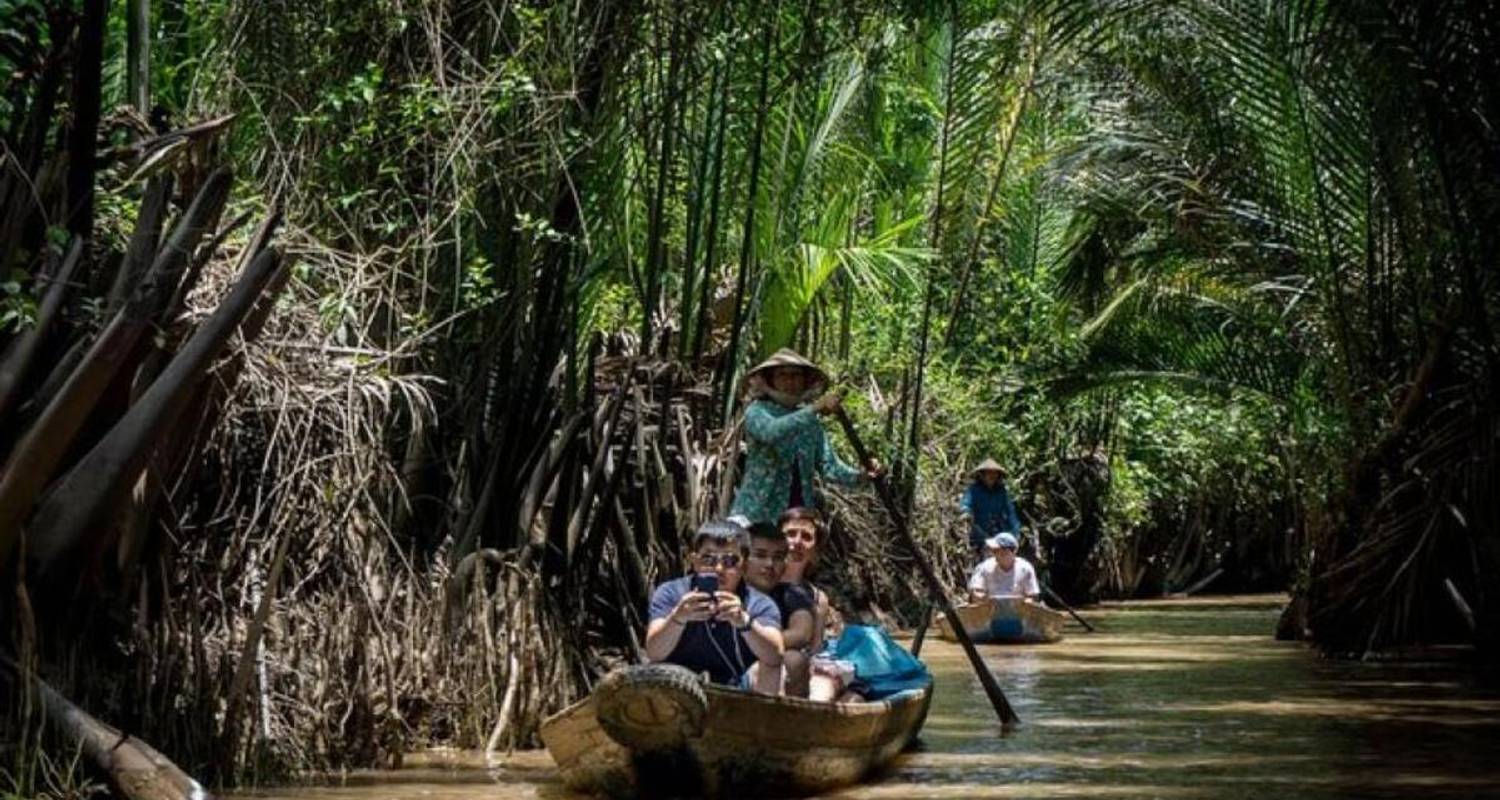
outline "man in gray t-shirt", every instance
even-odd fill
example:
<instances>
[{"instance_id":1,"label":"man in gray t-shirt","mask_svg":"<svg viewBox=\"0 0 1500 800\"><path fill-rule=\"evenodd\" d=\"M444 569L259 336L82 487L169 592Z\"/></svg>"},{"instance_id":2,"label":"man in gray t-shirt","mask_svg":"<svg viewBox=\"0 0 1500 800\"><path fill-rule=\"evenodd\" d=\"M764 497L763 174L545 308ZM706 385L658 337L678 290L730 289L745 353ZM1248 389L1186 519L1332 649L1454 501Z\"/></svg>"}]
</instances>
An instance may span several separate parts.
<instances>
[{"instance_id":1,"label":"man in gray t-shirt","mask_svg":"<svg viewBox=\"0 0 1500 800\"><path fill-rule=\"evenodd\" d=\"M742 527L729 522L710 522L701 527L694 538L692 574L660 584L652 595L644 649L651 661L674 663L697 672L706 672L715 684L738 685L752 663L760 662L771 669L762 669L761 676L779 676L783 644L780 616L774 602L765 594L745 584L741 576L748 550L748 536ZM756 689L774 694L780 687L769 681ZM702 590L711 585L715 592Z\"/></svg>"}]
</instances>

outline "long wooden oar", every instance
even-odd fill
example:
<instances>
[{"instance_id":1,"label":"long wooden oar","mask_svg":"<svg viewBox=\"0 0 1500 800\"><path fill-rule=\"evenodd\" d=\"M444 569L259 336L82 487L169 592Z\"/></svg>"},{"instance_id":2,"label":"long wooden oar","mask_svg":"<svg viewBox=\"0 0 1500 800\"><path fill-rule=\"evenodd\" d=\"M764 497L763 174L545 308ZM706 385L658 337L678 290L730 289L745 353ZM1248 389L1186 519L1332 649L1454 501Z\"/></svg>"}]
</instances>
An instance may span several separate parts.
<instances>
[{"instance_id":1,"label":"long wooden oar","mask_svg":"<svg viewBox=\"0 0 1500 800\"><path fill-rule=\"evenodd\" d=\"M936 573L912 536L906 519L884 475L873 480L878 494L895 524L898 536L910 551L926 584L931 600L941 608L949 624L970 662L1003 726L1009 727L1019 722L1019 718L1009 703L994 676L982 659L950 602ZM862 464L870 464L872 460L846 412L841 408L836 408L835 414Z\"/></svg>"},{"instance_id":2,"label":"long wooden oar","mask_svg":"<svg viewBox=\"0 0 1500 800\"><path fill-rule=\"evenodd\" d=\"M1077 621L1085 627L1091 633L1097 631L1094 627L1077 613L1074 609L1046 584L1040 586L1050 599L1058 604Z\"/></svg>"},{"instance_id":3,"label":"long wooden oar","mask_svg":"<svg viewBox=\"0 0 1500 800\"><path fill-rule=\"evenodd\" d=\"M914 634L910 651L914 657L919 657L930 623L933 607L933 603L929 600L923 607L917 628Z\"/></svg>"}]
</instances>

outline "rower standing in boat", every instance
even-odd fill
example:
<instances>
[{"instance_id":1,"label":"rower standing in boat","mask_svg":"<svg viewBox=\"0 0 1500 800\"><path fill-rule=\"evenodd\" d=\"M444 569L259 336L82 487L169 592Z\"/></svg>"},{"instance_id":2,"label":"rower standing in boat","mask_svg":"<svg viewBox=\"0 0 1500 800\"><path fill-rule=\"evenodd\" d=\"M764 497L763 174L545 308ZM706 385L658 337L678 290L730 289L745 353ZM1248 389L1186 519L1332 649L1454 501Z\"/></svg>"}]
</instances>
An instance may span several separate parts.
<instances>
[{"instance_id":1,"label":"rower standing in boat","mask_svg":"<svg viewBox=\"0 0 1500 800\"><path fill-rule=\"evenodd\" d=\"M749 551L748 533L734 522L714 521L701 526L694 537L691 574L658 585L651 598L644 650L651 661L677 664L699 673L706 672L715 684L741 685L752 663L765 664L755 690L771 694L779 693L779 677L783 647L780 614L771 598L742 581L742 570Z\"/></svg>"},{"instance_id":2,"label":"rower standing in boat","mask_svg":"<svg viewBox=\"0 0 1500 800\"><path fill-rule=\"evenodd\" d=\"M837 393L825 393L828 381L826 374L814 364L789 349L782 349L747 374L747 385L751 401L745 412L744 423L747 446L745 471L736 491L729 518L746 526L757 523L775 524L782 511L795 507L814 508L813 477L817 475L834 482L852 486L880 475L883 468L872 460L863 472L842 462L834 452L818 416L835 413L842 405Z\"/></svg>"},{"instance_id":3,"label":"rower standing in boat","mask_svg":"<svg viewBox=\"0 0 1500 800\"><path fill-rule=\"evenodd\" d=\"M985 544L993 554L977 566L972 573L968 586L971 600L977 601L989 597L1018 597L1034 602L1040 594L1040 587L1034 567L1029 561L1016 555L1018 544L1016 537L1009 533L1000 533L986 540Z\"/></svg>"},{"instance_id":4,"label":"rower standing in boat","mask_svg":"<svg viewBox=\"0 0 1500 800\"><path fill-rule=\"evenodd\" d=\"M1020 524L1014 504L1004 483L1005 471L993 458L988 458L972 471L974 480L967 488L960 501L962 516L969 521L969 539L972 554L976 561L984 559L987 553L986 541L1000 533L1019 534Z\"/></svg>"}]
</instances>

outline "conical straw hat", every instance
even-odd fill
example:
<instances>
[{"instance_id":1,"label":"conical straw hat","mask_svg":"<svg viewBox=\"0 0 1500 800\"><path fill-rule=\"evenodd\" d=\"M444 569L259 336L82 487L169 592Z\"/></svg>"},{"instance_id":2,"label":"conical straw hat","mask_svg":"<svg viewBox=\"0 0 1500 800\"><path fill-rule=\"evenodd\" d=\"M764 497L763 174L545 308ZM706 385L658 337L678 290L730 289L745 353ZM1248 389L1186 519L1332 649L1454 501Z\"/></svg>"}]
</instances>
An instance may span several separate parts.
<instances>
[{"instance_id":1,"label":"conical straw hat","mask_svg":"<svg viewBox=\"0 0 1500 800\"><path fill-rule=\"evenodd\" d=\"M992 458L987 458L973 470L971 474L977 478L983 471L994 471L999 473L1001 477L1005 477L1006 473L1005 469L997 462Z\"/></svg>"},{"instance_id":2,"label":"conical straw hat","mask_svg":"<svg viewBox=\"0 0 1500 800\"><path fill-rule=\"evenodd\" d=\"M828 380L827 374L815 364L789 348L782 348L760 364L754 367L747 373L747 377L778 367L799 367L811 371L815 375L818 382L826 384Z\"/></svg>"}]
</instances>

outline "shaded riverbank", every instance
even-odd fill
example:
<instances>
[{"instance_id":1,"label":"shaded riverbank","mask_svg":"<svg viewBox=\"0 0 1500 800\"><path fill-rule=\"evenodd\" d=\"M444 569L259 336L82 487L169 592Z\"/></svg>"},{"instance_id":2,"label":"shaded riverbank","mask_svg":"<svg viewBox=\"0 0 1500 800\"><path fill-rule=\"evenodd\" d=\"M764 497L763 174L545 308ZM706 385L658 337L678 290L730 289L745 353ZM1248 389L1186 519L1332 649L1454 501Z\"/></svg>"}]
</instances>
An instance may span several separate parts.
<instances>
[{"instance_id":1,"label":"shaded riverbank","mask_svg":"<svg viewBox=\"0 0 1500 800\"><path fill-rule=\"evenodd\" d=\"M1500 687L1466 664L1448 662L1362 663L1323 661L1302 645L1272 641L1271 634L1282 598L1252 597L1118 604L1087 612L1101 631L1091 635L1072 629L1062 644L983 649L1025 722L1003 739L958 647L930 640L923 653L938 677L937 691L919 751L906 755L878 781L836 795L847 798L942 797L1264 797L1268 792L1297 797L1389 796L1466 797L1500 794L1500 775L1491 755L1500 749ZM234 796L283 799L420 797L447 800L570 796L560 787L545 752L518 752L491 769L471 753L426 753L403 771L353 773L339 786L268 790Z\"/></svg>"}]
</instances>

